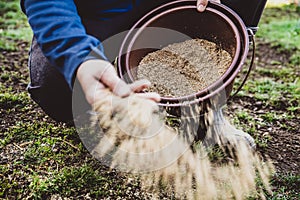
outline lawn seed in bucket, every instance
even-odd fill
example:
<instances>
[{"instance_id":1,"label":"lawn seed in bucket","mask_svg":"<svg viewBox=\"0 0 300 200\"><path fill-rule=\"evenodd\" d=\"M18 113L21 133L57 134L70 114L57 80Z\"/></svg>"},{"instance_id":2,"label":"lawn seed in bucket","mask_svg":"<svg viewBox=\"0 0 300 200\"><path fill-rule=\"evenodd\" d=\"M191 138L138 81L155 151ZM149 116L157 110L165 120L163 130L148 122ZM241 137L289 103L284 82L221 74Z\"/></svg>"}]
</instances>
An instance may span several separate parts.
<instances>
[{"instance_id":1,"label":"lawn seed in bucket","mask_svg":"<svg viewBox=\"0 0 300 200\"><path fill-rule=\"evenodd\" d=\"M214 43L204 39L192 39L183 42L171 44L161 49L148 54L141 60L137 70L137 77L140 79L148 79L152 84L148 91L159 93L162 96L170 96L175 97L188 95L204 89L216 81L223 75L230 65L232 61L232 58L229 53Z\"/></svg>"}]
</instances>

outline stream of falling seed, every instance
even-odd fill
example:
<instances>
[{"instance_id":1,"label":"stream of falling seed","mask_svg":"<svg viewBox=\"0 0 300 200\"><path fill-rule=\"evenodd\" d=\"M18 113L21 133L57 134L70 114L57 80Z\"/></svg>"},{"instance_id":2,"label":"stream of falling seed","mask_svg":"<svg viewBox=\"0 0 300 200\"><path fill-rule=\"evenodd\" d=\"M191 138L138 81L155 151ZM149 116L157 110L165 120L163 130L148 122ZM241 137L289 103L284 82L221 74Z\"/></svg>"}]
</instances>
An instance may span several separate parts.
<instances>
[{"instance_id":1,"label":"stream of falling seed","mask_svg":"<svg viewBox=\"0 0 300 200\"><path fill-rule=\"evenodd\" d=\"M174 129L167 126L161 116L157 105L150 100L140 98L139 96L133 94L125 98L118 97L107 90L105 97L100 100L94 105L94 109L98 114L92 118L94 125L99 126L104 136L94 148L92 154L99 158L105 157L109 153L111 156L110 166L129 173L137 173L141 178L141 182L144 189L158 195L162 191L174 193L176 197L190 199L244 199L246 196L257 193L256 181L258 177L262 185L266 190L270 190L269 183L269 179L270 175L273 171L273 166L271 162L267 160L263 161L258 153L254 152L245 142L232 140L230 146L235 149L228 152L234 159L225 163L214 163L207 155L207 148L200 144L192 151L191 144L183 136ZM215 111L209 110L208 121L213 121ZM214 130L222 131L225 127L213 127ZM224 126L224 124L217 124L211 126ZM230 127L226 130L236 130ZM219 137L223 136L220 132ZM227 148L225 145L221 148ZM223 141L221 137L219 141Z\"/></svg>"}]
</instances>

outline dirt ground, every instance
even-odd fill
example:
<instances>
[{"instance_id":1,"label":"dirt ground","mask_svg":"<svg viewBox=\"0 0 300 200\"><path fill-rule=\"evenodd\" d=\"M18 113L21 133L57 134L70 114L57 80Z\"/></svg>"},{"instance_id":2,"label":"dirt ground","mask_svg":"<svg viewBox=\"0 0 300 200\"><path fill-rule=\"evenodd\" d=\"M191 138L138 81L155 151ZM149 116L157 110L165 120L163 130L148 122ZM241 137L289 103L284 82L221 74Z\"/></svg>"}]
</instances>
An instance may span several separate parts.
<instances>
[{"instance_id":1,"label":"dirt ground","mask_svg":"<svg viewBox=\"0 0 300 200\"><path fill-rule=\"evenodd\" d=\"M273 123L263 127L257 127L255 135L262 136L268 134L270 135L272 139L268 140L266 147L258 147L258 151L265 155L269 156L273 161L279 173L287 173L300 174L300 159L299 155L300 149L300 134L299 117L300 113L299 109L295 113L297 117L290 119L282 118ZM5 78L5 76L1 77L1 85L8 88L10 87L17 92L25 92L29 76L27 68L28 48L29 43L19 42L19 51L9 52L1 50L0 52L1 56L0 65L8 67L4 69L0 69L0 73L4 73L4 70L10 71L16 77ZM248 96L236 96L228 104L228 112L230 116L234 115L235 110L240 109L244 109L248 111L253 118L259 120L260 114L270 112L285 113L287 105L292 103L297 104L297 102L290 102L287 95L286 97L283 93L279 106L271 106L265 105L250 95ZM270 63L278 62L283 64L288 62L289 55L283 52L279 52L274 48L267 44L263 43L259 43L257 47L256 66L268 68L275 66ZM30 113L17 113L15 107L21 102L16 101L11 104L3 104L1 101L0 110L0 116L1 120L0 125L0 132L5 131L9 127L14 125L19 120L32 120ZM32 106L32 113L42 111L32 102L28 102L28 106ZM299 191L299 185L286 185L287 189ZM254 80L262 76L254 71L249 78ZM49 120L53 122L42 114L37 117L38 120ZM274 181L273 186L281 186L280 178ZM6 146L6 151L10 151L9 150ZM10 113L6 111L10 109ZM18 157L22 155L14 155ZM283 123L287 126L282 126ZM300 75L298 70L298 75Z\"/></svg>"},{"instance_id":2,"label":"dirt ground","mask_svg":"<svg viewBox=\"0 0 300 200\"><path fill-rule=\"evenodd\" d=\"M277 121L262 128L258 128L256 135L271 134L272 139L268 141L267 147L257 149L263 154L267 154L273 161L277 169L282 172L292 172L296 174L300 174L300 159L299 155L300 149L299 113L300 115L299 108L296 112L297 118L289 119L282 118ZM229 102L229 111L233 114L236 107L242 107L248 111L254 118L258 118L260 114L264 113L273 112L283 113L287 111L286 109L288 105L292 103L297 104L297 102L289 102L289 98L283 93L278 106L265 106L261 102L250 96L236 97L233 98L232 102ZM258 43L256 53L256 66L264 68L275 68L271 63L277 62L284 66L288 61L289 55L283 52L279 53L276 49L267 44L262 43ZM256 79L261 78L261 75L254 70L249 78L250 79ZM283 128L281 124L285 124L288 127L293 127L293 129ZM298 73L298 77L300 72L298 68L297 75Z\"/></svg>"}]
</instances>

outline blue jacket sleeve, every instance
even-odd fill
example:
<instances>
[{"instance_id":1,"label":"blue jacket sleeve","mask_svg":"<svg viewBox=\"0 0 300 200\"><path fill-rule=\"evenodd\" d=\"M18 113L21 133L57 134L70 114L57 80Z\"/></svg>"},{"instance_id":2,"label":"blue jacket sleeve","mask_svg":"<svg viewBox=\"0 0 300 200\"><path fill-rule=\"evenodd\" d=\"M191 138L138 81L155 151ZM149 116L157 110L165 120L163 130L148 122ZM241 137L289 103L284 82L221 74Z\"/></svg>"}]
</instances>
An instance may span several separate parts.
<instances>
[{"instance_id":1,"label":"blue jacket sleeve","mask_svg":"<svg viewBox=\"0 0 300 200\"><path fill-rule=\"evenodd\" d=\"M93 57L107 60L106 59L100 41L94 37L87 34L83 25L82 25L80 16L78 15L76 6L73 0L24 0L23 8L28 18L29 23L33 31L35 37L45 56L49 59L50 63L62 73L70 87L72 89L73 80L77 69L82 62L87 59L91 59L90 52L93 51Z\"/></svg>"}]
</instances>

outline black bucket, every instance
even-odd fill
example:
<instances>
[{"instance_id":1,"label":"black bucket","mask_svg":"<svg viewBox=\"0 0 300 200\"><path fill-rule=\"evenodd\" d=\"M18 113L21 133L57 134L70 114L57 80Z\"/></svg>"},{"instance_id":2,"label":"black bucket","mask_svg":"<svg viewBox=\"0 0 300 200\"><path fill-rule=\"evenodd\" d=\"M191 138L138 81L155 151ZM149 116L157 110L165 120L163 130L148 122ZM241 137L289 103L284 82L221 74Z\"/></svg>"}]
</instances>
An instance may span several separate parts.
<instances>
[{"instance_id":1,"label":"black bucket","mask_svg":"<svg viewBox=\"0 0 300 200\"><path fill-rule=\"evenodd\" d=\"M130 29L123 42L119 52L117 67L120 77L130 84L137 79L136 73L137 67L144 56L151 52L155 51L173 43L182 42L189 38L201 38L215 43L227 51L233 58L231 64L226 72L215 82L204 89L189 95L177 97L163 97L159 105L165 107L180 107L195 104L200 104L206 101L210 101L214 98L222 93L222 98L218 98L218 104L224 105L228 99L232 91L234 80L241 70L248 55L249 43L249 36L248 31L242 19L231 9L225 5L209 2L205 11L201 13L197 11L195 1L187 0L180 0L165 4L151 11L142 18ZM167 30L165 32L155 31L157 28L161 30ZM172 31L179 33L171 36Z\"/></svg>"}]
</instances>

